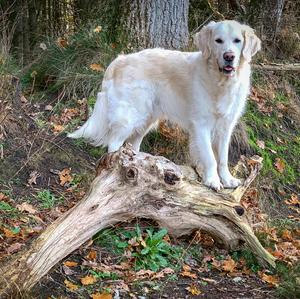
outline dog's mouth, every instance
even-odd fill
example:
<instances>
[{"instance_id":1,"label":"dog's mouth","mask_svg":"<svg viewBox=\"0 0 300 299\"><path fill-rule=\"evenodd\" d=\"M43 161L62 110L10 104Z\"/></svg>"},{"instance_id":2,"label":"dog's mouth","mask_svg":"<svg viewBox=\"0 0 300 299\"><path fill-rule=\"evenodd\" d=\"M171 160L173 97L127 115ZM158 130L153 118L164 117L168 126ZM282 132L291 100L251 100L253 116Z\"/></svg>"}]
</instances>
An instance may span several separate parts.
<instances>
[{"instance_id":1,"label":"dog's mouth","mask_svg":"<svg viewBox=\"0 0 300 299\"><path fill-rule=\"evenodd\" d=\"M235 73L235 68L232 66L230 65L226 65L221 68L219 68L220 72L222 72L226 75L231 76Z\"/></svg>"}]
</instances>

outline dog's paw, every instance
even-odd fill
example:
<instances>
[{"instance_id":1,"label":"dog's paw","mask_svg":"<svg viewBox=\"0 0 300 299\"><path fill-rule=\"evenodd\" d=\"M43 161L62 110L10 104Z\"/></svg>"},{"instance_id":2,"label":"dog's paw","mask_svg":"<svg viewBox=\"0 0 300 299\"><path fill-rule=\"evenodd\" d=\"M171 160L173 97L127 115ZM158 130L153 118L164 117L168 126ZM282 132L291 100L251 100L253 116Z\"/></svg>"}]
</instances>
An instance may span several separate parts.
<instances>
[{"instance_id":1,"label":"dog's paw","mask_svg":"<svg viewBox=\"0 0 300 299\"><path fill-rule=\"evenodd\" d=\"M224 188L235 188L239 186L240 184L241 186L241 180L234 177L230 175L230 176L225 177L227 178L222 178L222 182L224 186Z\"/></svg>"},{"instance_id":2,"label":"dog's paw","mask_svg":"<svg viewBox=\"0 0 300 299\"><path fill-rule=\"evenodd\" d=\"M224 188L221 182L220 181L219 177L211 177L209 178L203 179L203 183L207 186L211 188L216 191L219 191Z\"/></svg>"}]
</instances>

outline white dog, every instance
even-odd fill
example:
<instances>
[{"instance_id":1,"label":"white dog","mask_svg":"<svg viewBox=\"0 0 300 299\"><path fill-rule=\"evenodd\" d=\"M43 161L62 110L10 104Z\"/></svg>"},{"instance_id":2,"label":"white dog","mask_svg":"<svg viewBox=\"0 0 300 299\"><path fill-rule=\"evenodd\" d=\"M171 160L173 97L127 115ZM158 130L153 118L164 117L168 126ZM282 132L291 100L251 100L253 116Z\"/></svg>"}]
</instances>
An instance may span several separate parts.
<instances>
[{"instance_id":1,"label":"white dog","mask_svg":"<svg viewBox=\"0 0 300 299\"><path fill-rule=\"evenodd\" d=\"M122 55L115 59L106 70L102 86L102 92L98 93L97 101L92 115L82 127L68 136L72 138L84 137L94 146L107 145L109 152L116 151L128 140L138 152L143 138L159 119L168 119L178 124L190 134L190 153L196 167L201 169L204 184L219 191L222 187L236 188L241 182L231 175L228 168L228 151L230 139L233 129L244 108L250 85L250 59L260 48L260 41L251 28L234 21L223 21L217 23L211 22L195 35L194 40L201 52L184 52L159 49L148 49L134 54Z\"/></svg>"}]
</instances>

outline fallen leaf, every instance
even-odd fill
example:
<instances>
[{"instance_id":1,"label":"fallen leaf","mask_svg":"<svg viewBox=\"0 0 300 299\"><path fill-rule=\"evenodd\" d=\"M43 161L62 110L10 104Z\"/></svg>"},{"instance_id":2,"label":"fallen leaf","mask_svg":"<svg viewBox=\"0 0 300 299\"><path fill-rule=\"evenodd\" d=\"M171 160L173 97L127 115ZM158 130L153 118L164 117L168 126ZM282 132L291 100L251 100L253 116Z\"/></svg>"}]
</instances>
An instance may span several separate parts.
<instances>
[{"instance_id":1,"label":"fallen leaf","mask_svg":"<svg viewBox=\"0 0 300 299\"><path fill-rule=\"evenodd\" d=\"M102 31L102 26L97 26L94 30L95 33L98 33Z\"/></svg>"},{"instance_id":2,"label":"fallen leaf","mask_svg":"<svg viewBox=\"0 0 300 299\"><path fill-rule=\"evenodd\" d=\"M22 95L20 99L22 103L27 103L28 101L24 95Z\"/></svg>"},{"instance_id":3,"label":"fallen leaf","mask_svg":"<svg viewBox=\"0 0 300 299\"><path fill-rule=\"evenodd\" d=\"M61 48L66 48L68 44L67 40L66 40L63 38L59 37L56 42L57 42L57 45Z\"/></svg>"},{"instance_id":4,"label":"fallen leaf","mask_svg":"<svg viewBox=\"0 0 300 299\"><path fill-rule=\"evenodd\" d=\"M250 167L251 166L258 164L261 164L263 160L263 158L257 155L256 155L252 157L247 161L247 163Z\"/></svg>"},{"instance_id":5,"label":"fallen leaf","mask_svg":"<svg viewBox=\"0 0 300 299\"><path fill-rule=\"evenodd\" d=\"M277 286L279 282L279 277L276 275L268 275L264 273L260 273L259 271L259 274L262 280L268 283L273 286Z\"/></svg>"},{"instance_id":6,"label":"fallen leaf","mask_svg":"<svg viewBox=\"0 0 300 299\"><path fill-rule=\"evenodd\" d=\"M165 275L169 275L174 273L174 270L170 268L166 268L157 273L153 275L152 279L157 279L165 277Z\"/></svg>"},{"instance_id":7,"label":"fallen leaf","mask_svg":"<svg viewBox=\"0 0 300 299\"><path fill-rule=\"evenodd\" d=\"M104 67L100 64L94 63L92 64L90 64L89 68L94 71L95 71L99 72L104 71Z\"/></svg>"},{"instance_id":8,"label":"fallen leaf","mask_svg":"<svg viewBox=\"0 0 300 299\"><path fill-rule=\"evenodd\" d=\"M59 172L60 185L63 186L68 183L70 183L73 179L71 175L71 170L70 168L66 168Z\"/></svg>"},{"instance_id":9,"label":"fallen leaf","mask_svg":"<svg viewBox=\"0 0 300 299\"><path fill-rule=\"evenodd\" d=\"M285 169L285 165L284 160L283 162L281 158L276 158L275 161L274 165L278 172L283 173L284 169Z\"/></svg>"},{"instance_id":10,"label":"fallen leaf","mask_svg":"<svg viewBox=\"0 0 300 299\"><path fill-rule=\"evenodd\" d=\"M97 256L97 252L95 250L91 250L87 256L85 258L88 260L96 260Z\"/></svg>"},{"instance_id":11,"label":"fallen leaf","mask_svg":"<svg viewBox=\"0 0 300 299\"><path fill-rule=\"evenodd\" d=\"M63 126L59 124L53 124L53 132L55 133L59 133L63 131L65 129L64 126Z\"/></svg>"},{"instance_id":12,"label":"fallen leaf","mask_svg":"<svg viewBox=\"0 0 300 299\"><path fill-rule=\"evenodd\" d=\"M18 234L20 232L13 232L13 231L6 228L2 228L2 229L4 233L7 238L15 238Z\"/></svg>"},{"instance_id":13,"label":"fallen leaf","mask_svg":"<svg viewBox=\"0 0 300 299\"><path fill-rule=\"evenodd\" d=\"M26 202L21 203L23 204L19 204L16 206L18 210L20 210L22 212L26 211L27 212L30 214L34 214L33 215L37 213L37 210L30 204Z\"/></svg>"},{"instance_id":14,"label":"fallen leaf","mask_svg":"<svg viewBox=\"0 0 300 299\"><path fill-rule=\"evenodd\" d=\"M112 299L112 295L108 293L94 293L96 294L92 294L89 296L93 299Z\"/></svg>"},{"instance_id":15,"label":"fallen leaf","mask_svg":"<svg viewBox=\"0 0 300 299\"><path fill-rule=\"evenodd\" d=\"M52 105L46 105L44 109L46 111L52 111L53 107Z\"/></svg>"},{"instance_id":16,"label":"fallen leaf","mask_svg":"<svg viewBox=\"0 0 300 299\"><path fill-rule=\"evenodd\" d=\"M74 275L76 272L70 268L64 265L62 267L64 272L67 276Z\"/></svg>"},{"instance_id":17,"label":"fallen leaf","mask_svg":"<svg viewBox=\"0 0 300 299\"><path fill-rule=\"evenodd\" d=\"M201 294L201 292L195 285L191 285L185 289L187 290L187 291L193 295L197 295L196 296Z\"/></svg>"},{"instance_id":18,"label":"fallen leaf","mask_svg":"<svg viewBox=\"0 0 300 299\"><path fill-rule=\"evenodd\" d=\"M37 182L36 181L39 176L40 178L40 174L36 171L32 171L29 175L29 177L28 181L27 181L29 185L35 184L36 186Z\"/></svg>"},{"instance_id":19,"label":"fallen leaf","mask_svg":"<svg viewBox=\"0 0 300 299\"><path fill-rule=\"evenodd\" d=\"M88 275L90 276L88 276L81 278L81 283L84 285L89 285L94 284L97 280L98 279L94 276Z\"/></svg>"},{"instance_id":20,"label":"fallen leaf","mask_svg":"<svg viewBox=\"0 0 300 299\"><path fill-rule=\"evenodd\" d=\"M262 149L265 149L265 142L261 140L257 140L256 142L258 147Z\"/></svg>"},{"instance_id":21,"label":"fallen leaf","mask_svg":"<svg viewBox=\"0 0 300 299\"><path fill-rule=\"evenodd\" d=\"M19 243L15 243L11 245L6 249L8 253L14 253L19 251L23 245L24 244Z\"/></svg>"},{"instance_id":22,"label":"fallen leaf","mask_svg":"<svg viewBox=\"0 0 300 299\"><path fill-rule=\"evenodd\" d=\"M281 238L286 241L293 241L293 239L291 231L290 231L286 229L282 232Z\"/></svg>"},{"instance_id":23,"label":"fallen leaf","mask_svg":"<svg viewBox=\"0 0 300 299\"><path fill-rule=\"evenodd\" d=\"M68 289L73 291L78 289L79 287L79 286L73 283L68 280L64 280L64 283Z\"/></svg>"},{"instance_id":24,"label":"fallen leaf","mask_svg":"<svg viewBox=\"0 0 300 299\"><path fill-rule=\"evenodd\" d=\"M1 201L8 198L4 193L0 192L0 199Z\"/></svg>"},{"instance_id":25,"label":"fallen leaf","mask_svg":"<svg viewBox=\"0 0 300 299\"><path fill-rule=\"evenodd\" d=\"M183 265L183 270L180 274L181 276L188 277L194 279L198 278L197 277L197 275L196 274L191 272L191 270L190 266L187 265Z\"/></svg>"},{"instance_id":26,"label":"fallen leaf","mask_svg":"<svg viewBox=\"0 0 300 299\"><path fill-rule=\"evenodd\" d=\"M299 206L300 202L298 196L296 194L292 194L291 197L291 199L285 200L285 203L289 205L294 205L292 204L296 205L298 204Z\"/></svg>"},{"instance_id":27,"label":"fallen leaf","mask_svg":"<svg viewBox=\"0 0 300 299\"><path fill-rule=\"evenodd\" d=\"M236 267L236 263L232 258L228 258L230 259L224 261L222 267L222 268L224 271L232 273L235 269Z\"/></svg>"},{"instance_id":28,"label":"fallen leaf","mask_svg":"<svg viewBox=\"0 0 300 299\"><path fill-rule=\"evenodd\" d=\"M68 267L75 267L79 264L77 262L69 261L65 261L63 264Z\"/></svg>"}]
</instances>

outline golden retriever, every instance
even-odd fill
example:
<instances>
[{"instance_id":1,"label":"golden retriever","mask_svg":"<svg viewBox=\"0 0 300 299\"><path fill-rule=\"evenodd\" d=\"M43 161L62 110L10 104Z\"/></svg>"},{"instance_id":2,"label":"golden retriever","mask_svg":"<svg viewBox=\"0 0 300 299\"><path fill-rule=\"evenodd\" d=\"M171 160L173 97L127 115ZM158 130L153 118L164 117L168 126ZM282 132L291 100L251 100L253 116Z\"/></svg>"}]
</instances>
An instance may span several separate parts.
<instances>
[{"instance_id":1,"label":"golden retriever","mask_svg":"<svg viewBox=\"0 0 300 299\"><path fill-rule=\"evenodd\" d=\"M178 124L190 134L190 152L194 165L201 171L204 184L217 190L224 188L235 188L240 184L240 180L232 176L228 168L228 148L233 129L244 109L250 86L250 62L252 57L260 48L260 40L249 26L243 25L235 21L226 20L219 22L211 22L195 35L194 41L200 52L185 52L160 49L149 49L127 55L121 55L114 60L106 70L102 85L102 92L98 93L97 100L93 113L82 127L68 136L72 138L78 138L83 137L95 146L106 145L109 152L116 151L128 140L138 152L143 138L159 119L168 119Z\"/></svg>"}]
</instances>

